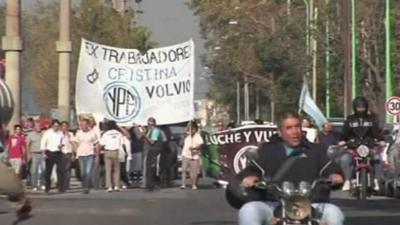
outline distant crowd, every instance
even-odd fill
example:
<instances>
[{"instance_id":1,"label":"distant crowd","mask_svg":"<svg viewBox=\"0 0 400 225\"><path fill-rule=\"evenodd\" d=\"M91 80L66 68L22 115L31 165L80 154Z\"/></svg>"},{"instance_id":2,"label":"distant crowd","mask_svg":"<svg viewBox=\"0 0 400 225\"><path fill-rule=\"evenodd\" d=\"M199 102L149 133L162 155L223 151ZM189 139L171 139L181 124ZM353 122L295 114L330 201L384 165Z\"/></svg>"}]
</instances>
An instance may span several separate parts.
<instances>
[{"instance_id":1,"label":"distant crowd","mask_svg":"<svg viewBox=\"0 0 400 225\"><path fill-rule=\"evenodd\" d=\"M79 128L74 131L70 130L69 122L54 120L46 126L41 121L30 118L23 124L15 125L11 134L2 135L4 140L0 140L3 148L2 159L19 176L26 181L27 185L34 191L43 191L48 194L55 186L59 193L64 193L70 189L71 177L76 177L81 183L82 193L89 194L91 189L104 189L108 192L118 192L129 187L140 187L151 192L163 187L171 187L173 178L181 177L181 189L186 188L187 174L191 177L191 189L198 189L198 179L201 173L201 150L204 142L198 131L198 124L191 120L185 127L180 142L172 133L168 126L158 127L155 118L149 118L145 127L134 124L130 127L119 127L115 121L107 120L97 124L93 117L80 116L79 121ZM178 158L182 158L180 167L178 164Z\"/></svg>"}]
</instances>

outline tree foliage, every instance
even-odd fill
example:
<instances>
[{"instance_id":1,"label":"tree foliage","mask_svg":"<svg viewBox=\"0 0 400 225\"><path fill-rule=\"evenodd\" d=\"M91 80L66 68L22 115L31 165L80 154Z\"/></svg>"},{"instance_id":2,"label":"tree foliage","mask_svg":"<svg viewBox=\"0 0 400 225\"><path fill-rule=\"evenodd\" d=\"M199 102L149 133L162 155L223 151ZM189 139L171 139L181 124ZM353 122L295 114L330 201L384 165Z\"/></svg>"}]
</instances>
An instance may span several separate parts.
<instances>
[{"instance_id":1,"label":"tree foliage","mask_svg":"<svg viewBox=\"0 0 400 225\"><path fill-rule=\"evenodd\" d=\"M55 108L57 103L58 77L58 56L55 47L55 43L58 39L59 31L59 3L53 3L45 4L39 2L32 11L23 13L23 27L24 45L22 69L23 79L29 82L42 113L47 114L51 108ZM140 26L135 23L135 16L132 10L122 13L118 12L108 5L102 4L96 0L82 0L80 5L73 9L71 17L71 38L73 46L71 61L71 96L75 94L75 81L81 38L85 38L93 41L112 46L128 48L136 48L144 52L155 44L150 41L150 32L144 27ZM74 98L71 97L71 106L74 106Z\"/></svg>"},{"instance_id":2,"label":"tree foliage","mask_svg":"<svg viewBox=\"0 0 400 225\"><path fill-rule=\"evenodd\" d=\"M262 87L265 100L273 100L277 105L277 114L289 108L297 108L297 103L300 92L303 76L311 72L311 56L307 55L306 40L307 33L306 18L306 9L303 1L253 0L242 1L238 0L223 0L219 1L205 0L191 0L189 4L195 14L199 16L203 34L207 41L206 46L209 51L206 56L208 65L215 71L210 96L231 108L235 106L234 98L235 92L221 88L227 81L236 80L242 81L246 75L254 79L250 82ZM342 1L314 1L317 13L316 27L308 32L317 39L317 103L323 111L326 107L325 101L327 84L326 71L331 72L329 81L333 116L343 116L344 101L344 46L343 23L344 13ZM371 101L374 111L384 116L385 86L385 1L364 0L357 3L357 22L359 41L359 54L360 86L361 94L367 96ZM400 55L399 51L400 41L400 2L392 1L394 41L393 52L393 68L396 82L400 77ZM330 61L329 68L326 62L326 54L329 50ZM325 32L329 21L329 33ZM269 104L263 104L264 108Z\"/></svg>"}]
</instances>

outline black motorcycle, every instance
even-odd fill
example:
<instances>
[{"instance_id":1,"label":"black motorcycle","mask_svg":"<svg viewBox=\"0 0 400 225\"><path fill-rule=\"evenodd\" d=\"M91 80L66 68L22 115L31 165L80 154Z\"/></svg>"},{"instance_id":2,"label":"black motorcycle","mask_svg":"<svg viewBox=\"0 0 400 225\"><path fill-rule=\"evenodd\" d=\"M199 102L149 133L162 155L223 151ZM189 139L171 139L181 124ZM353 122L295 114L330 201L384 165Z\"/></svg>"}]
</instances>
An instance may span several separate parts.
<instances>
[{"instance_id":1,"label":"black motorcycle","mask_svg":"<svg viewBox=\"0 0 400 225\"><path fill-rule=\"evenodd\" d=\"M238 208L245 203L251 201L258 201L266 199L266 195L273 196L280 204L274 211L274 217L272 221L269 221L270 224L283 225L321 225L325 223L321 220L321 215L317 210L312 207L313 194L316 188L322 185L330 186L330 180L321 177L325 170L332 162L331 160L324 166L320 172L320 178L311 183L304 181L300 182L297 186L293 183L288 181L282 183L274 182L275 178L269 179L265 176L265 172L250 155L250 157L246 155L250 163L260 170L262 176L255 186L251 188L244 188L239 184L244 177L239 174L228 186L226 194L227 199L231 206ZM338 147L333 147L328 150L328 154L331 159L335 159L339 151ZM302 157L301 155L297 157Z\"/></svg>"}]
</instances>

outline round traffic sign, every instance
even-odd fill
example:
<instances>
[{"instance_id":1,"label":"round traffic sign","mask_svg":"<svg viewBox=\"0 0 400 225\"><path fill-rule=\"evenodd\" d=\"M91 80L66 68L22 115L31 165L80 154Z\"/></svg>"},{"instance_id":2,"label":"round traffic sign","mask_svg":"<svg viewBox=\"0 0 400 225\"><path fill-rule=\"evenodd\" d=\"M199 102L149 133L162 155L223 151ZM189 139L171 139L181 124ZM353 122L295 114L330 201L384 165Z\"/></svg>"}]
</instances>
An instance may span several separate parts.
<instances>
[{"instance_id":1,"label":"round traffic sign","mask_svg":"<svg viewBox=\"0 0 400 225\"><path fill-rule=\"evenodd\" d=\"M392 96L394 97L389 98L386 102L386 111L391 114L393 115L397 115L400 114L400 97Z\"/></svg>"}]
</instances>

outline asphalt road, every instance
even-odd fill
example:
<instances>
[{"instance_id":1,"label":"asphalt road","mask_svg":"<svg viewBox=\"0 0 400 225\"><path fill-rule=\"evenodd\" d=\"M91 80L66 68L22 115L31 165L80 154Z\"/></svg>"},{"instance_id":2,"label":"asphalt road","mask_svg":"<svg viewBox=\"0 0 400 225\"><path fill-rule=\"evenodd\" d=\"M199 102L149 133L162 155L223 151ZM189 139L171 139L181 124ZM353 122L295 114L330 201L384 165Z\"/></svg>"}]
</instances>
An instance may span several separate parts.
<instances>
[{"instance_id":1,"label":"asphalt road","mask_svg":"<svg viewBox=\"0 0 400 225\"><path fill-rule=\"evenodd\" d=\"M107 193L103 191L94 191L88 195L82 195L78 190L63 195L55 194L48 196L41 194L32 194L34 205L33 217L17 224L30 225L135 225L236 225L236 210L230 208L224 200L224 189L215 189L210 186L204 186L199 190L181 190L177 188L165 189L155 193L147 193L139 189L132 189L119 193ZM334 203L340 205L346 215L346 225L398 225L400 221L400 200L389 199L380 197L375 197L365 202L360 202L350 198L343 192L334 193ZM0 204L0 225L11 225L15 220L13 209L1 199Z\"/></svg>"}]
</instances>

